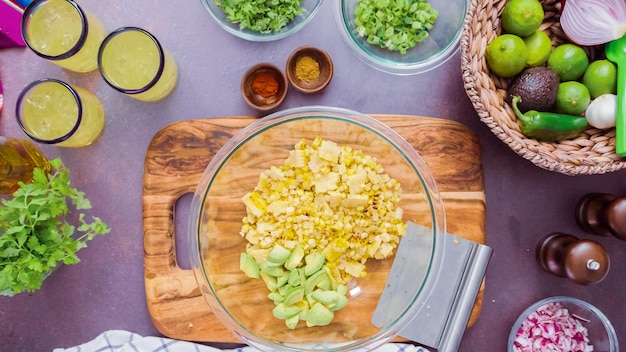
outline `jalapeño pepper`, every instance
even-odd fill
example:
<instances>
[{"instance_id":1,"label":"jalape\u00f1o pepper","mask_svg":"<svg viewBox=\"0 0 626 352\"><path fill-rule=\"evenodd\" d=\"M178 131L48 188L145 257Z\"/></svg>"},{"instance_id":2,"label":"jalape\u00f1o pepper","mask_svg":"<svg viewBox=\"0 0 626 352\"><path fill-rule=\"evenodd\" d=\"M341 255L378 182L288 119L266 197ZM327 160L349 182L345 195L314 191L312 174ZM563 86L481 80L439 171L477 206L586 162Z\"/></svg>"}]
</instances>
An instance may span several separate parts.
<instances>
[{"instance_id":1,"label":"jalape\u00f1o pepper","mask_svg":"<svg viewBox=\"0 0 626 352\"><path fill-rule=\"evenodd\" d=\"M517 105L522 99L518 96L512 96L512 107L519 122L521 132L527 137L547 141L556 141L570 139L581 135L585 130L587 126L587 121L585 117L568 115L549 112L539 112L535 110L531 110L524 113L520 111Z\"/></svg>"}]
</instances>

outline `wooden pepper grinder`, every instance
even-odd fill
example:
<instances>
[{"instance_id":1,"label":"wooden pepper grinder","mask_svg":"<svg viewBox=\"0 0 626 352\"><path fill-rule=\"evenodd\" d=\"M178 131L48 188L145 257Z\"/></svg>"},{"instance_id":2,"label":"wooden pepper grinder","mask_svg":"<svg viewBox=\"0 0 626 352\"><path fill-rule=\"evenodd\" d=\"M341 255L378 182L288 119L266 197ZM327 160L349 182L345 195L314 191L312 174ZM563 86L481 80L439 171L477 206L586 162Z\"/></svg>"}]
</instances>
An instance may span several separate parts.
<instances>
[{"instance_id":1,"label":"wooden pepper grinder","mask_svg":"<svg viewBox=\"0 0 626 352\"><path fill-rule=\"evenodd\" d=\"M626 196L619 197L614 195L602 193L590 193L581 198L577 205L575 215L576 221L581 228L591 233L602 236L613 236L622 240L626 240Z\"/></svg>"},{"instance_id":2,"label":"wooden pepper grinder","mask_svg":"<svg viewBox=\"0 0 626 352\"><path fill-rule=\"evenodd\" d=\"M565 277L579 284L588 285L597 283L603 280L607 275L610 265L610 260L608 255L604 248L598 243L590 240L580 239L571 235L559 233L553 233L543 238L539 243L536 249L536 255L539 265L548 272L560 277Z\"/></svg>"}]
</instances>

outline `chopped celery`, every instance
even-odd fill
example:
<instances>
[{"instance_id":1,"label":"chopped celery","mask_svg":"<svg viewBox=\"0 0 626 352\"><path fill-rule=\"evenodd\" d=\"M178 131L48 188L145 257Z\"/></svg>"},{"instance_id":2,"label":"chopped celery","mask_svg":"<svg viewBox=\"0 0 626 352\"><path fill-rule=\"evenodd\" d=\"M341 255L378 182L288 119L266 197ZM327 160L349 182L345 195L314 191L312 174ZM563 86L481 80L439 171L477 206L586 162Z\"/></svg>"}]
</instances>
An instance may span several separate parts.
<instances>
[{"instance_id":1,"label":"chopped celery","mask_svg":"<svg viewBox=\"0 0 626 352\"><path fill-rule=\"evenodd\" d=\"M303 14L304 11L299 4L304 0L274 0L270 1L266 0L215 0L216 5L224 11L228 20L234 23L238 23L241 29L245 28L265 34L276 32L293 20L297 16Z\"/></svg>"}]
</instances>

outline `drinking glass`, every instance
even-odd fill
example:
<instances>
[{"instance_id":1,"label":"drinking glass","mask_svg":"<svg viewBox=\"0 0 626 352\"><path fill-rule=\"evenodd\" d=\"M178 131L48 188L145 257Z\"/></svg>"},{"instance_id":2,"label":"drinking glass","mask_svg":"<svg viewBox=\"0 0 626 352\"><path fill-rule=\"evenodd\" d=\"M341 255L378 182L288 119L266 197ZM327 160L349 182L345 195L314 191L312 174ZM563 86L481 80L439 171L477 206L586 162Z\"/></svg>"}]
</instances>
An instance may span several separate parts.
<instances>
[{"instance_id":1,"label":"drinking glass","mask_svg":"<svg viewBox=\"0 0 626 352\"><path fill-rule=\"evenodd\" d=\"M85 89L56 79L46 78L34 82L28 85L19 95L16 108L17 121L22 129L30 138L39 143L52 144L62 147L82 147L90 144L100 136L104 128L106 119L104 109L98 98L92 93Z\"/></svg>"},{"instance_id":2,"label":"drinking glass","mask_svg":"<svg viewBox=\"0 0 626 352\"><path fill-rule=\"evenodd\" d=\"M22 17L21 28L23 38L25 42L37 55L71 71L80 72L89 72L97 69L97 53L100 45L106 34L106 30L99 20L92 14L81 9L77 3L72 0L33 0L25 9Z\"/></svg>"},{"instance_id":3,"label":"drinking glass","mask_svg":"<svg viewBox=\"0 0 626 352\"><path fill-rule=\"evenodd\" d=\"M26 139L20 139L0 136L0 194L12 194L18 189L20 181L26 183L32 181L34 168L38 167L47 173L51 170L51 166L46 158L32 142Z\"/></svg>"},{"instance_id":4,"label":"drinking glass","mask_svg":"<svg viewBox=\"0 0 626 352\"><path fill-rule=\"evenodd\" d=\"M105 81L113 88L133 98L143 101L158 101L169 95L176 85L178 74L176 64L170 52L162 46L156 38L146 30L135 27L122 27L109 34L104 40L99 50L98 57L98 63L100 72Z\"/></svg>"}]
</instances>

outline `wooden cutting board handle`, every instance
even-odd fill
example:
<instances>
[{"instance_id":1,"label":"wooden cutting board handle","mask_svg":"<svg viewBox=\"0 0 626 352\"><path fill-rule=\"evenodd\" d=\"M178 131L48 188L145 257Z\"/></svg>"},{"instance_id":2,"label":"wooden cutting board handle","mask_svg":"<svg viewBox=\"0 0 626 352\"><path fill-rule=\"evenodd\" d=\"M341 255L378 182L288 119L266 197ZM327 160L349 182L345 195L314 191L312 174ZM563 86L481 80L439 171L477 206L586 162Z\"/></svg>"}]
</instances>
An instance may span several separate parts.
<instances>
[{"instance_id":1,"label":"wooden cutting board handle","mask_svg":"<svg viewBox=\"0 0 626 352\"><path fill-rule=\"evenodd\" d=\"M176 339L203 342L240 342L215 316L201 294L192 270L183 270L177 265L174 224L175 204L180 197L194 191L210 160L232 135L257 119L252 117L232 117L201 119L178 122L166 127L154 136L147 150L144 168L143 191L144 257L145 288L148 308L155 327L165 336ZM436 118L401 115L370 115L391 127L405 138L420 154L432 173L444 202L448 232L479 243L485 244L485 207L484 186L479 143L474 134L465 126L457 122ZM480 313L484 289L480 289L468 326L473 325Z\"/></svg>"}]
</instances>

